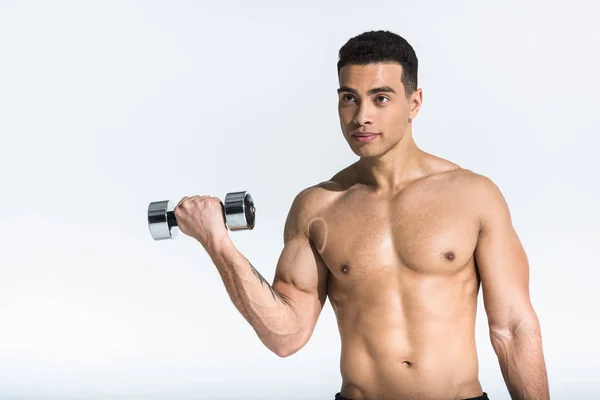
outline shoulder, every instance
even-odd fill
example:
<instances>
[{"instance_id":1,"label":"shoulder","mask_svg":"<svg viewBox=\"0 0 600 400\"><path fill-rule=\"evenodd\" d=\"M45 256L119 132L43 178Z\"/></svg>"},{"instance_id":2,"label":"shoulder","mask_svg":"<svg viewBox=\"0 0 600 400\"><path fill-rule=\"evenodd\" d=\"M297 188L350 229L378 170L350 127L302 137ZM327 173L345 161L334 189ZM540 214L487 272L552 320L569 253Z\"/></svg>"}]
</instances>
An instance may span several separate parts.
<instances>
[{"instance_id":1,"label":"shoulder","mask_svg":"<svg viewBox=\"0 0 600 400\"><path fill-rule=\"evenodd\" d=\"M489 177L485 175L466 168L461 167L455 164L448 163L441 167L436 168L425 180L429 186L437 196L443 195L454 203L458 203L471 213L476 214L476 218L480 221L480 226L483 227L487 221L500 218L506 219L510 219L510 214L506 200L500 188L496 182Z\"/></svg>"},{"instance_id":2,"label":"shoulder","mask_svg":"<svg viewBox=\"0 0 600 400\"><path fill-rule=\"evenodd\" d=\"M355 176L352 164L338 172L327 180L325 180L303 189L296 195L292 206L307 211L311 211L315 212L331 204L352 186L355 182Z\"/></svg>"},{"instance_id":3,"label":"shoulder","mask_svg":"<svg viewBox=\"0 0 600 400\"><path fill-rule=\"evenodd\" d=\"M459 167L455 167L432 175L432 178L438 179L452 187L469 196L496 196L500 194L500 189L496 183L489 177L469 169Z\"/></svg>"},{"instance_id":4,"label":"shoulder","mask_svg":"<svg viewBox=\"0 0 600 400\"><path fill-rule=\"evenodd\" d=\"M308 215L315 213L332 202L336 196L336 194L343 190L338 182L331 180L323 181L303 189L300 192L296 194L291 207L291 211Z\"/></svg>"},{"instance_id":5,"label":"shoulder","mask_svg":"<svg viewBox=\"0 0 600 400\"><path fill-rule=\"evenodd\" d=\"M498 184L489 177L479 173L470 170L464 169L457 174L458 176L457 180L461 183L460 187L464 189L469 195L474 197L479 203L483 203L503 201L504 197Z\"/></svg>"},{"instance_id":6,"label":"shoulder","mask_svg":"<svg viewBox=\"0 0 600 400\"><path fill-rule=\"evenodd\" d=\"M460 168L448 173L448 179L454 189L459 193L458 195L465 206L477 214L483 227L488 221L500 219L510 220L510 211L505 197L499 185L490 177L467 169Z\"/></svg>"},{"instance_id":7,"label":"shoulder","mask_svg":"<svg viewBox=\"0 0 600 400\"><path fill-rule=\"evenodd\" d=\"M310 226L311 222L321 214L322 210L334 202L341 190L339 183L335 181L323 181L300 190L295 196L292 202L286 221L286 226L285 230L287 234L302 231L309 237Z\"/></svg>"},{"instance_id":8,"label":"shoulder","mask_svg":"<svg viewBox=\"0 0 600 400\"><path fill-rule=\"evenodd\" d=\"M337 173L329 179L325 180L304 188L296 194L291 205L286 224L291 229L301 229L308 233L310 223L320 215L345 193L352 184L351 166Z\"/></svg>"}]
</instances>

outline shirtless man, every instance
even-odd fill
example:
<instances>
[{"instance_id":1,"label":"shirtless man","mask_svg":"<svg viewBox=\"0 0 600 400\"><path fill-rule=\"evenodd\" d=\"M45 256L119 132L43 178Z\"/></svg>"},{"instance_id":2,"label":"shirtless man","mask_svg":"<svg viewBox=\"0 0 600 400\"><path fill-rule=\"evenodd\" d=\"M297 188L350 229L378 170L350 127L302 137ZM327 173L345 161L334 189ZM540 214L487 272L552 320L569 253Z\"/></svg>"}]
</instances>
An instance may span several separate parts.
<instances>
[{"instance_id":1,"label":"shirtless man","mask_svg":"<svg viewBox=\"0 0 600 400\"><path fill-rule=\"evenodd\" d=\"M367 32L351 39L339 50L339 118L344 137L359 160L326 181L304 189L294 199L284 227L284 247L277 264L273 284L269 284L233 244L224 225L220 199L209 196L184 197L174 211L181 231L199 241L215 263L233 303L253 328L266 347L282 358L298 352L309 340L328 296L336 316L341 340L341 390L334 399L409 400L488 399L478 379L478 359L475 343L475 325L478 290L481 282L491 341L512 399L544 400L550 399L539 322L530 300L528 259L514 229L504 196L490 179L418 149L413 139L412 124L422 104L422 90L417 88L417 58L411 46L402 37L387 31Z\"/></svg>"}]
</instances>

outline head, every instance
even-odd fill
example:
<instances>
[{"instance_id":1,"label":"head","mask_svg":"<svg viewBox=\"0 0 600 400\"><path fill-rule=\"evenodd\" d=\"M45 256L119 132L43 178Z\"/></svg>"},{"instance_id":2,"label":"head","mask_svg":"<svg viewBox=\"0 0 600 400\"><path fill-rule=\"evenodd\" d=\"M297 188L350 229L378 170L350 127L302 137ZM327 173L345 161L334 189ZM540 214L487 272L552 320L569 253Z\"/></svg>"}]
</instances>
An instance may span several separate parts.
<instances>
[{"instance_id":1,"label":"head","mask_svg":"<svg viewBox=\"0 0 600 400\"><path fill-rule=\"evenodd\" d=\"M342 131L353 152L361 157L376 157L384 154L394 147L408 134L412 134L412 122L418 113L422 100L422 92L417 85L418 60L412 46L403 38L389 31L369 31L349 39L339 51L339 60L337 65L339 82L338 97L338 110ZM370 133L377 134L371 137L364 137Z\"/></svg>"}]
</instances>

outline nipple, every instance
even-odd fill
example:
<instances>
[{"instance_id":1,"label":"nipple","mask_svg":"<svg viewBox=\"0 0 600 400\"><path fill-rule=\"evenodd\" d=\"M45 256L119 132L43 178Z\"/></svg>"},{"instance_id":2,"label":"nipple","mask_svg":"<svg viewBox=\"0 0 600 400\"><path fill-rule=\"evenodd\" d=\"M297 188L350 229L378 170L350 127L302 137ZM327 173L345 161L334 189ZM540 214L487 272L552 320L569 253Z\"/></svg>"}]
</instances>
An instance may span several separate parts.
<instances>
[{"instance_id":1,"label":"nipple","mask_svg":"<svg viewBox=\"0 0 600 400\"><path fill-rule=\"evenodd\" d=\"M455 258L455 253L453 251L449 251L444 253L444 258L449 261L453 261Z\"/></svg>"}]
</instances>

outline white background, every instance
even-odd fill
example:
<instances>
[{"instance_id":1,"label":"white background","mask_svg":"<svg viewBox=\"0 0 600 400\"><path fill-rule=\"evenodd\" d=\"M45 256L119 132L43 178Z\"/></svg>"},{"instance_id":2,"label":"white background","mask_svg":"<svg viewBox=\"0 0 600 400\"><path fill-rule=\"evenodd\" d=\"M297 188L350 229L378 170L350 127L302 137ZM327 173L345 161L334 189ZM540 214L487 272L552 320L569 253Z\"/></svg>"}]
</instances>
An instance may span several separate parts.
<instances>
[{"instance_id":1,"label":"white background","mask_svg":"<svg viewBox=\"0 0 600 400\"><path fill-rule=\"evenodd\" d=\"M424 91L424 106L414 125L414 137L419 147L491 178L503 190L531 264L531 296L541 321L552 399L600 399L598 283L600 276L598 185L600 30L597 24L599 6L592 1L538 1L482 2L478 1L378 2L259 2L126 1L66 2L0 1L0 399L332 399L340 387L338 334L331 306L327 303L310 343L292 357L281 359L266 349L230 301L216 269L197 241L181 235L174 241L155 242L150 238L145 218L148 202L201 193L222 197L229 191L250 190L258 206L255 231L231 233L237 246L270 282L282 247L282 227L292 199L301 189L326 179L356 159L341 135L337 113L337 51L349 38L366 30L389 29L405 37L415 47L420 63L420 86ZM493 400L509 398L488 335L480 294L477 328L481 383Z\"/></svg>"}]
</instances>

